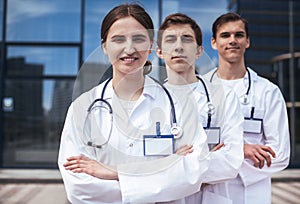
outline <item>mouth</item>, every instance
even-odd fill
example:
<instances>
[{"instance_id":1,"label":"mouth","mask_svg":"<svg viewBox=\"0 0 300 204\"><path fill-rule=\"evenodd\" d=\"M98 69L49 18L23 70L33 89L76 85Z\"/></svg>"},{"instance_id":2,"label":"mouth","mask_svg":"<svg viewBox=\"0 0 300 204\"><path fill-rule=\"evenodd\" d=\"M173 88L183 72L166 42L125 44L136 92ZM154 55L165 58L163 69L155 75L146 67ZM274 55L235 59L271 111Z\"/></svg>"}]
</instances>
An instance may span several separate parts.
<instances>
[{"instance_id":1,"label":"mouth","mask_svg":"<svg viewBox=\"0 0 300 204\"><path fill-rule=\"evenodd\" d=\"M138 59L137 57L121 57L120 60L125 62L128 63L132 63Z\"/></svg>"},{"instance_id":2,"label":"mouth","mask_svg":"<svg viewBox=\"0 0 300 204\"><path fill-rule=\"evenodd\" d=\"M172 59L176 59L174 60L180 59L178 60L182 59L186 59L188 57L184 56L174 56L172 57L170 58Z\"/></svg>"},{"instance_id":3,"label":"mouth","mask_svg":"<svg viewBox=\"0 0 300 204\"><path fill-rule=\"evenodd\" d=\"M241 48L238 47L227 47L226 50L237 50Z\"/></svg>"}]
</instances>

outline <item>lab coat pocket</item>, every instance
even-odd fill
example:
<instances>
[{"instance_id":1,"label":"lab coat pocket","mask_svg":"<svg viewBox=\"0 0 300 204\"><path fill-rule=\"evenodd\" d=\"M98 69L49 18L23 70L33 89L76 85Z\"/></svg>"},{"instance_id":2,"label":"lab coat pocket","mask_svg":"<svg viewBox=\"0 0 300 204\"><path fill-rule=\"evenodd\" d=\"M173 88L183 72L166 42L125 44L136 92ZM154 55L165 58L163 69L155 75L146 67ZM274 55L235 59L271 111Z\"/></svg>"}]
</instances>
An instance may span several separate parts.
<instances>
[{"instance_id":1,"label":"lab coat pocket","mask_svg":"<svg viewBox=\"0 0 300 204\"><path fill-rule=\"evenodd\" d=\"M203 193L202 204L231 204L233 203L232 200L226 197L207 191L204 191Z\"/></svg>"}]
</instances>

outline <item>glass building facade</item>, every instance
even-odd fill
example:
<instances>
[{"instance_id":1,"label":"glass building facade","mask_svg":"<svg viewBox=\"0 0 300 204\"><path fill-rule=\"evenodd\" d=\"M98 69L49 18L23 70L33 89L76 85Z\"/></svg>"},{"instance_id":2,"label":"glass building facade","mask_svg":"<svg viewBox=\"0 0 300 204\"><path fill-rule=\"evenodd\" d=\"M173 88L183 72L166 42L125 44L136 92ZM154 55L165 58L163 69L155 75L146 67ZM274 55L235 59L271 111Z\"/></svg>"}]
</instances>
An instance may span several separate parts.
<instances>
[{"instance_id":1,"label":"glass building facade","mask_svg":"<svg viewBox=\"0 0 300 204\"><path fill-rule=\"evenodd\" d=\"M97 84L109 65L100 45L100 26L103 18L111 8L121 3L130 1L115 0L107 1L83 0L0 0L0 97L1 101L0 122L0 167L5 168L57 168L57 158L61 132L68 107L72 101L81 93ZM231 10L237 11L249 20L250 26L250 34L252 45L246 56L247 63L262 75L279 85L286 99L291 124L292 158L291 165L300 166L300 126L299 93L295 82L299 77L299 55L295 52L299 51L299 3L286 1L258 1L260 6L256 6L249 0L233 1L223 0L215 1L205 0L201 1L159 0L148 1L140 0L139 2L151 14L156 30L166 15L176 12L186 13L197 21L203 30L203 44L207 58L214 66L217 61L217 53L210 47L211 31L211 26L214 20L220 15ZM165 78L164 69L154 69L152 75L160 79ZM155 66L159 68L161 63L153 53L149 58ZM287 57L286 53L295 53ZM293 84L290 77L293 77Z\"/></svg>"}]
</instances>

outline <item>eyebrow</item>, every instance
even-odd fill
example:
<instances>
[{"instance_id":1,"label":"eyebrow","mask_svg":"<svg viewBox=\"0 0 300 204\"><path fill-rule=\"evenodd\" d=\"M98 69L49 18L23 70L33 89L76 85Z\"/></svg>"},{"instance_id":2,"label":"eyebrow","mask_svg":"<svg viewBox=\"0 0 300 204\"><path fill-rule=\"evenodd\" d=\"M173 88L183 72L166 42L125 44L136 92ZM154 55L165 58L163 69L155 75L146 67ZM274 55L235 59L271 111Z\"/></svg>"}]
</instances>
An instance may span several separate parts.
<instances>
[{"instance_id":1,"label":"eyebrow","mask_svg":"<svg viewBox=\"0 0 300 204\"><path fill-rule=\"evenodd\" d=\"M144 34L134 34L133 37L141 37L146 38L148 37Z\"/></svg>"},{"instance_id":2,"label":"eyebrow","mask_svg":"<svg viewBox=\"0 0 300 204\"><path fill-rule=\"evenodd\" d=\"M194 38L194 36L189 34L186 34L182 35L183 37Z\"/></svg>"},{"instance_id":3,"label":"eyebrow","mask_svg":"<svg viewBox=\"0 0 300 204\"><path fill-rule=\"evenodd\" d=\"M117 34L112 36L111 35L111 39L117 38L120 37L127 37L123 34ZM146 38L148 37L144 34L135 34L131 37L141 37Z\"/></svg>"},{"instance_id":4,"label":"eyebrow","mask_svg":"<svg viewBox=\"0 0 300 204\"><path fill-rule=\"evenodd\" d=\"M173 34L169 34L164 37L166 38L171 37L175 37L177 35Z\"/></svg>"},{"instance_id":5,"label":"eyebrow","mask_svg":"<svg viewBox=\"0 0 300 204\"><path fill-rule=\"evenodd\" d=\"M236 31L238 32L234 32L234 34L246 34L246 32L244 31ZM221 32L220 35L223 34L228 34L232 32L224 31L226 32Z\"/></svg>"}]
</instances>

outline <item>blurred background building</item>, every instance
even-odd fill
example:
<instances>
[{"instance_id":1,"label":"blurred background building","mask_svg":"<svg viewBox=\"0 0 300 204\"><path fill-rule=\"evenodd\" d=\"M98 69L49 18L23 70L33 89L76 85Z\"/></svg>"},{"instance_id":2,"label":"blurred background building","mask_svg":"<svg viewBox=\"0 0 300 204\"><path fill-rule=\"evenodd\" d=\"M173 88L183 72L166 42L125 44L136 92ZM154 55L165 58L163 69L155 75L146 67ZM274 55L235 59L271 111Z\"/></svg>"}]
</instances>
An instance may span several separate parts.
<instances>
[{"instance_id":1,"label":"blurred background building","mask_svg":"<svg viewBox=\"0 0 300 204\"><path fill-rule=\"evenodd\" d=\"M110 9L119 4L131 1L117 0L19 0L0 0L0 99L1 103L0 116L0 168L57 168L57 160L60 137L68 106L78 95L96 85L109 68L108 60L102 52L100 44L100 27L102 19ZM246 63L261 75L268 78L279 86L286 100L290 123L291 143L291 158L290 167L300 167L300 86L297 82L300 78L300 1L284 0L204 0L200 1L186 0L140 0L139 2L151 14L156 30L166 15L176 12L186 13L197 21L203 30L203 43L206 54L197 62L197 66L200 71L217 66L217 52L212 49L210 45L212 23L220 15L229 11L236 11L249 21L249 28L251 45L246 54ZM151 75L162 80L165 76L165 72L156 56L152 54L151 59L154 69Z\"/></svg>"}]
</instances>

